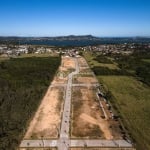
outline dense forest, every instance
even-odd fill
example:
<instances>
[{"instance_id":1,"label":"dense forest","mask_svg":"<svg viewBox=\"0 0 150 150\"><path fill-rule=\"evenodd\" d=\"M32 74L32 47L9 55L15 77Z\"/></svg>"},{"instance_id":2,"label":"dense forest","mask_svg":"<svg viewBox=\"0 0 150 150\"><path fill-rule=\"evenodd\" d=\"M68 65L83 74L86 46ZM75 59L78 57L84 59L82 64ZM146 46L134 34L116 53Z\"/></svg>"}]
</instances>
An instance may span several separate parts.
<instances>
[{"instance_id":1,"label":"dense forest","mask_svg":"<svg viewBox=\"0 0 150 150\"><path fill-rule=\"evenodd\" d=\"M135 51L132 55L128 56L119 54L115 54L106 56L99 55L95 58L93 59L99 62L99 63L112 64L112 62L114 62L119 65L118 66L119 69L110 69L106 67L95 66L92 68L95 74L98 75L122 75L133 76L137 78L139 80L143 82L148 85L150 85L150 51L148 50L146 51ZM113 60L113 61L109 59L107 58L112 58Z\"/></svg>"},{"instance_id":2,"label":"dense forest","mask_svg":"<svg viewBox=\"0 0 150 150\"><path fill-rule=\"evenodd\" d=\"M61 61L61 57L32 57L30 58L14 58L0 62L0 150L14 150L19 144L25 132L30 120L34 114L40 102L42 97L46 91L56 72Z\"/></svg>"}]
</instances>

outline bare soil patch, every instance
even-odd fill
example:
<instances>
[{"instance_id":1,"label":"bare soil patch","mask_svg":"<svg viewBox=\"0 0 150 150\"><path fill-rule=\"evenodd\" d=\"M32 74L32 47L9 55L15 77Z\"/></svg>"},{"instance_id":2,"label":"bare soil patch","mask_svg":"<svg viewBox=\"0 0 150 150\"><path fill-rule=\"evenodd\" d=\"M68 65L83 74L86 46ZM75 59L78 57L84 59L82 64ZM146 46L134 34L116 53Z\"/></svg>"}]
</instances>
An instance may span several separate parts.
<instances>
[{"instance_id":1,"label":"bare soil patch","mask_svg":"<svg viewBox=\"0 0 150 150\"><path fill-rule=\"evenodd\" d=\"M88 77L84 76L86 77L79 77L81 76L75 78L75 82L79 83L83 83L88 84L97 83L97 79L96 81L95 77L90 76Z\"/></svg>"},{"instance_id":2,"label":"bare soil patch","mask_svg":"<svg viewBox=\"0 0 150 150\"><path fill-rule=\"evenodd\" d=\"M109 124L104 120L100 118L98 119L96 119L86 114L82 114L81 113L80 118L88 122L93 124L98 125L103 132L104 133L104 137L107 139L113 139L113 137L109 128Z\"/></svg>"},{"instance_id":3,"label":"bare soil patch","mask_svg":"<svg viewBox=\"0 0 150 150\"><path fill-rule=\"evenodd\" d=\"M88 67L88 65L85 59L81 57L79 59L78 57L78 62L80 67Z\"/></svg>"},{"instance_id":4,"label":"bare soil patch","mask_svg":"<svg viewBox=\"0 0 150 150\"><path fill-rule=\"evenodd\" d=\"M97 120L100 116L99 106L97 102L96 101L96 97L94 94L94 89L93 89L74 87L73 92L72 107L72 120L72 137L76 137L101 138L104 136L102 131L97 123ZM87 116L86 117L86 118L83 117Z\"/></svg>"},{"instance_id":5,"label":"bare soil patch","mask_svg":"<svg viewBox=\"0 0 150 150\"><path fill-rule=\"evenodd\" d=\"M61 67L60 65L58 72L53 81L52 84L66 84L68 79L67 80L67 76L70 75L68 74L75 70L75 60L74 62L73 58L66 57L62 57Z\"/></svg>"},{"instance_id":6,"label":"bare soil patch","mask_svg":"<svg viewBox=\"0 0 150 150\"><path fill-rule=\"evenodd\" d=\"M31 122L27 131L24 138L27 139L41 139L41 137L46 138L56 138L58 135L58 130L60 126L61 119L61 115L63 98L63 88L49 88L42 101L32 121Z\"/></svg>"},{"instance_id":7,"label":"bare soil patch","mask_svg":"<svg viewBox=\"0 0 150 150\"><path fill-rule=\"evenodd\" d=\"M62 69L66 69L70 68L75 69L75 60L74 62L73 58L67 57L62 57L62 67L61 65Z\"/></svg>"},{"instance_id":8,"label":"bare soil patch","mask_svg":"<svg viewBox=\"0 0 150 150\"><path fill-rule=\"evenodd\" d=\"M94 138L109 139L107 140L114 139L120 139L122 138L121 131L119 127L119 122L111 119L110 120L106 120L101 117L102 115L103 117L103 113L99 106L99 103L96 96L96 89L92 88L79 87L75 87L73 88L72 105L72 131L71 129L72 136L73 138L78 137Z\"/></svg>"}]
</instances>

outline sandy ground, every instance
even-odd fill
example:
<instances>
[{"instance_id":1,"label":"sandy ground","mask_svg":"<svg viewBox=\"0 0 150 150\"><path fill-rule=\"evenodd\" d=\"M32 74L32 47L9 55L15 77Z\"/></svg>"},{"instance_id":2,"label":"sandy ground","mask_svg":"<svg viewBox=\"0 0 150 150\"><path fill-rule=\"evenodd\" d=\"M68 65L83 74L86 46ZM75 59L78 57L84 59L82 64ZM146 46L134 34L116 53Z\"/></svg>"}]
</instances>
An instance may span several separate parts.
<instances>
[{"instance_id":1,"label":"sandy ground","mask_svg":"<svg viewBox=\"0 0 150 150\"><path fill-rule=\"evenodd\" d=\"M67 57L62 57L62 63L60 69L61 71L65 71L69 69L75 69L75 60L74 62L73 58Z\"/></svg>"},{"instance_id":2,"label":"sandy ground","mask_svg":"<svg viewBox=\"0 0 150 150\"><path fill-rule=\"evenodd\" d=\"M88 67L88 65L86 61L85 62L85 58L84 60L81 56L79 59L78 57L79 66L82 67Z\"/></svg>"},{"instance_id":3,"label":"sandy ground","mask_svg":"<svg viewBox=\"0 0 150 150\"><path fill-rule=\"evenodd\" d=\"M97 83L97 80L93 77L77 77L76 82L80 83L91 84L89 83L93 84L91 83Z\"/></svg>"},{"instance_id":4,"label":"sandy ground","mask_svg":"<svg viewBox=\"0 0 150 150\"><path fill-rule=\"evenodd\" d=\"M113 139L113 137L109 128L109 126L108 122L107 122L104 120L100 118L96 119L88 115L83 113L83 114L80 115L80 118L92 124L98 125L103 133L104 133L104 137L109 140L112 139Z\"/></svg>"},{"instance_id":5,"label":"sandy ground","mask_svg":"<svg viewBox=\"0 0 150 150\"><path fill-rule=\"evenodd\" d=\"M80 68L80 73L83 74L88 73L89 75L89 73L93 74L93 73L90 69L86 68Z\"/></svg>"},{"instance_id":6,"label":"sandy ground","mask_svg":"<svg viewBox=\"0 0 150 150\"><path fill-rule=\"evenodd\" d=\"M111 139L122 139L121 131L119 127L119 123L117 121L110 119L111 120L106 120L102 118L103 114L102 110L100 109L98 101L96 99L96 91L90 88L76 87L77 88L74 87L73 93L74 91L72 102L73 100L73 122L72 127L73 125L72 132L72 137L86 137L93 138L93 137L95 133L96 138L101 138L110 140ZM97 131L96 133L93 129L93 128L97 128ZM98 130L97 126L98 127L100 128Z\"/></svg>"},{"instance_id":7,"label":"sandy ground","mask_svg":"<svg viewBox=\"0 0 150 150\"><path fill-rule=\"evenodd\" d=\"M74 71L75 67L75 63L73 59L68 57L62 57L62 59L61 66L60 66L57 74L52 82L52 84L66 84L67 82L67 78L68 74L72 72L73 69Z\"/></svg>"},{"instance_id":8,"label":"sandy ground","mask_svg":"<svg viewBox=\"0 0 150 150\"><path fill-rule=\"evenodd\" d=\"M74 62L73 58L67 57L63 57L63 67L68 68L74 68L75 70L75 60Z\"/></svg>"},{"instance_id":9,"label":"sandy ground","mask_svg":"<svg viewBox=\"0 0 150 150\"><path fill-rule=\"evenodd\" d=\"M72 119L73 117L72 130L72 137L84 137L93 138L93 137L95 133L96 138L102 138L110 140L111 139L122 139L122 136L121 131L119 127L119 122L111 119L107 120L106 120L102 118L103 114L102 110L99 106L99 103L96 96L96 89L87 88L79 87L74 87L73 90L74 94L73 95L72 101L73 103L73 113ZM97 83L97 79L93 76L94 77L82 76L78 76L74 78L74 82L77 83L85 83L83 84ZM87 64L84 60L83 58L78 58L79 67L80 66L86 66ZM104 108L108 116L110 117L111 115L105 102L103 101L102 101ZM92 129L95 128L97 129L97 133L95 130ZM80 70L82 69L81 67Z\"/></svg>"},{"instance_id":10,"label":"sandy ground","mask_svg":"<svg viewBox=\"0 0 150 150\"><path fill-rule=\"evenodd\" d=\"M34 139L40 139L43 135L43 138L54 138L58 136L58 130L60 126L60 124L61 120L60 108L62 112L62 110L61 106L63 101L62 98L62 89L58 88L49 88L40 105L32 121L31 122L27 131L24 138L27 139L33 138Z\"/></svg>"},{"instance_id":11,"label":"sandy ground","mask_svg":"<svg viewBox=\"0 0 150 150\"><path fill-rule=\"evenodd\" d=\"M73 92L75 92L73 95L73 100L72 98L73 103L72 118L73 118L72 129L72 137L80 137L97 138L104 138L104 136L103 131L100 129L97 119L101 117L100 116L99 106L95 99L96 99L96 95L94 95L94 90L92 89L78 87L74 87ZM77 93L79 94L76 94Z\"/></svg>"}]
</instances>

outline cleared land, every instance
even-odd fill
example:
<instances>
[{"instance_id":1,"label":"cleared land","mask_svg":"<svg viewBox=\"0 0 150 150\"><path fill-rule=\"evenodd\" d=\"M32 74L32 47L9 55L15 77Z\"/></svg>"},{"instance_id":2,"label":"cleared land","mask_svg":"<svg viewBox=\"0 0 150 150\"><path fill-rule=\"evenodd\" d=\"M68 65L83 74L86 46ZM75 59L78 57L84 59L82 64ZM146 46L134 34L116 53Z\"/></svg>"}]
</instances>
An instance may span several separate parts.
<instances>
[{"instance_id":1,"label":"cleared land","mask_svg":"<svg viewBox=\"0 0 150 150\"><path fill-rule=\"evenodd\" d=\"M67 70L72 69L74 70L75 68L75 62L72 58L68 57L63 57L62 61L61 70L69 71Z\"/></svg>"},{"instance_id":2,"label":"cleared land","mask_svg":"<svg viewBox=\"0 0 150 150\"><path fill-rule=\"evenodd\" d=\"M88 67L86 60L85 62L85 58L84 60L81 56L79 59L78 57L78 61L79 67L87 67L88 69L89 65Z\"/></svg>"},{"instance_id":3,"label":"cleared land","mask_svg":"<svg viewBox=\"0 0 150 150\"><path fill-rule=\"evenodd\" d=\"M99 114L96 115L96 113L95 109L99 109L98 106L98 105L94 99L96 98L92 89L82 88L76 87L74 88L73 89L72 107L72 133L72 137L89 137L94 138L99 137L103 137L103 133L99 128L97 120L97 117L99 117Z\"/></svg>"},{"instance_id":4,"label":"cleared land","mask_svg":"<svg viewBox=\"0 0 150 150\"><path fill-rule=\"evenodd\" d=\"M61 119L62 106L63 98L63 88L49 88L43 99L41 104L36 113L32 121L31 122L27 132L24 138L27 139L41 139L41 137L45 139L58 137Z\"/></svg>"},{"instance_id":5,"label":"cleared land","mask_svg":"<svg viewBox=\"0 0 150 150\"><path fill-rule=\"evenodd\" d=\"M70 73L75 70L75 62L73 61L74 60L68 57L62 57L62 59L61 66L60 66L56 76L55 77L52 83L53 84L66 84L68 79L67 78L69 73Z\"/></svg>"},{"instance_id":6,"label":"cleared land","mask_svg":"<svg viewBox=\"0 0 150 150\"><path fill-rule=\"evenodd\" d=\"M72 133L71 133L73 138L78 138L80 137L85 138L89 138L112 139L121 139L121 131L119 127L119 123L113 120L106 120L102 118L103 114L103 113L99 105L98 101L96 97L96 89L94 88L90 88L84 87L86 88L80 87L74 87L73 89L72 108Z\"/></svg>"},{"instance_id":7,"label":"cleared land","mask_svg":"<svg viewBox=\"0 0 150 150\"><path fill-rule=\"evenodd\" d=\"M71 134L73 138L80 138L78 137L87 138L91 138L110 139L120 139L122 138L121 131L119 127L119 123L118 122L111 119L107 120L106 120L102 118L103 114L102 110L99 105L99 102L96 95L97 91L97 87L89 87L88 85L97 83L97 79L93 75L87 75L79 74L74 77L74 83L84 84L86 85L87 83L87 86L83 87L75 87L73 88L72 101L72 127ZM85 59L81 58L78 58L78 62L80 69L81 70L83 66L86 66L88 70L89 69ZM103 101L102 100L103 106L104 108L105 106L106 113L109 112L105 102Z\"/></svg>"},{"instance_id":8,"label":"cleared land","mask_svg":"<svg viewBox=\"0 0 150 150\"><path fill-rule=\"evenodd\" d=\"M81 83L89 84L93 84L97 83L97 82L96 78L91 77L94 75L89 75L81 76L83 75L79 76L78 75L74 77L73 82L74 83L78 83L83 84Z\"/></svg>"}]
</instances>

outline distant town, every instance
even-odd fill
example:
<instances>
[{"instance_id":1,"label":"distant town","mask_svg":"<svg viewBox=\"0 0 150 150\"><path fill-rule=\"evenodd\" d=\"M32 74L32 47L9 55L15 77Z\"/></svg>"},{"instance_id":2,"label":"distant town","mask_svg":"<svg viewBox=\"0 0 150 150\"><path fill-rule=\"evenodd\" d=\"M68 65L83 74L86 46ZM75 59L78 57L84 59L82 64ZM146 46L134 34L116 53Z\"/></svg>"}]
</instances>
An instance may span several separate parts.
<instances>
[{"instance_id":1,"label":"distant town","mask_svg":"<svg viewBox=\"0 0 150 150\"><path fill-rule=\"evenodd\" d=\"M14 57L19 56L25 54L29 54L33 53L34 54L55 53L59 54L60 53L66 55L64 54L69 54L70 56L74 56L78 54L83 51L85 52L88 51L99 52L103 55L112 54L122 54L127 55L131 54L136 50L138 49L139 50L141 49L142 51L146 50L150 50L150 43L142 44L137 44L133 43L129 44L127 43L123 43L125 44L104 44L93 46L68 47L69 46L61 47L56 46L34 45L24 45L6 44L0 44L0 56L3 57Z\"/></svg>"}]
</instances>

